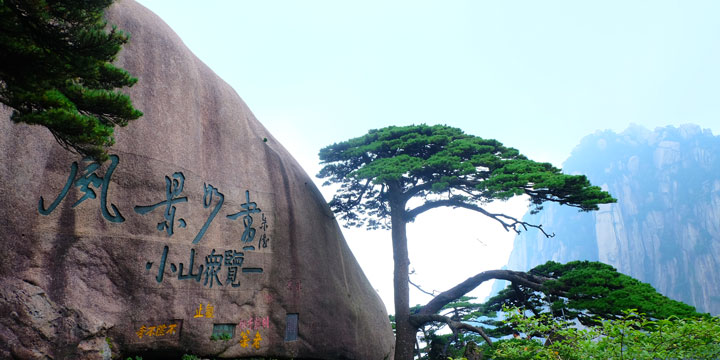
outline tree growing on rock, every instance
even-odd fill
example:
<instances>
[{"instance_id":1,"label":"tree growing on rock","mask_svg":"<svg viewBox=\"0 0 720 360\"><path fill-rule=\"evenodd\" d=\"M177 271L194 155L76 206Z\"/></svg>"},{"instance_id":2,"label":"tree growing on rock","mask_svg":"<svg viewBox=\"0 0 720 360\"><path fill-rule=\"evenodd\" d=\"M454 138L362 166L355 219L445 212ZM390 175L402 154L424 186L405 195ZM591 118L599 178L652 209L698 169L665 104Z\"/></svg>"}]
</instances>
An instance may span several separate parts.
<instances>
[{"instance_id":1,"label":"tree growing on rock","mask_svg":"<svg viewBox=\"0 0 720 360\"><path fill-rule=\"evenodd\" d=\"M652 286L617 271L614 267L600 262L574 261L565 264L549 261L532 269L527 273L539 277L541 287L516 283L511 284L495 296L489 299L475 315L489 315L506 307L517 307L526 309L536 315L547 312L553 317L568 320L576 319L582 324L588 326L597 325L599 319L611 320L622 318L625 310L633 309L655 319L665 319L671 316L684 318L706 316L696 312L695 308L684 303L670 299L656 291Z\"/></svg>"},{"instance_id":2,"label":"tree growing on rock","mask_svg":"<svg viewBox=\"0 0 720 360\"><path fill-rule=\"evenodd\" d=\"M1 0L0 5L0 102L13 109L11 117L13 122L41 125L47 127L62 146L98 160L106 160L107 148L114 144L114 126L126 126L128 122L142 116L142 112L134 108L129 97L115 89L134 85L137 80L124 70L111 64L123 45L128 41L128 36L114 27L106 31L107 22L103 20L104 10L114 1L110 0L91 0L83 1L61 0L57 1Z\"/></svg>"},{"instance_id":3,"label":"tree growing on rock","mask_svg":"<svg viewBox=\"0 0 720 360\"><path fill-rule=\"evenodd\" d=\"M448 315L452 320L480 324L490 325L489 329L483 327L488 336L498 338L522 332L524 336L548 338L550 343L558 339L562 324L578 322L587 327L600 326L602 321L621 320L627 315L627 310L632 309L650 319L667 319L672 317L680 319L692 319L709 318L708 314L697 313L694 307L668 298L659 293L650 285L619 272L612 266L598 262L576 261L563 264L550 261L525 272L509 272L522 281L514 281L498 294L482 304L466 301L470 299L464 297L443 307L439 313ZM535 329L546 329L539 333L528 333L527 329L518 328L506 320L495 320L497 312L504 311L509 308L522 308L527 315L534 317ZM464 339L453 334L445 336L445 349L454 348L455 352L461 351L468 340L477 340L472 337ZM431 345L435 338L425 330L422 335ZM437 329L441 323L434 323L432 328ZM480 285L474 279L469 285ZM502 273L508 270L498 270ZM479 280L488 277L478 277Z\"/></svg>"},{"instance_id":4,"label":"tree growing on rock","mask_svg":"<svg viewBox=\"0 0 720 360\"><path fill-rule=\"evenodd\" d=\"M466 134L459 129L441 125L415 125L400 127L393 126L369 131L366 135L322 148L319 155L323 167L317 176L327 179L326 184L339 183L340 189L329 204L346 222L346 226L362 226L391 229L394 261L394 293L396 328L395 360L412 359L417 330L423 324L434 321L443 321L455 330L462 328L482 333L481 329L435 314L445 305L476 287L463 283L439 295L414 314L410 314L409 297L409 265L406 226L420 214L439 207L463 208L475 211L496 221L507 230L535 229L550 237L540 224L531 224L504 214L490 212L483 206L496 200L505 200L518 195L527 195L534 206L533 211L542 210L542 204L548 201L576 207L583 211L597 210L599 205L616 201L608 193L590 184L585 176L563 174L549 163L541 163L530 160L515 149L503 146L500 142ZM511 272L485 274L477 275L523 281ZM419 206L409 206L411 199L421 199Z\"/></svg>"}]
</instances>

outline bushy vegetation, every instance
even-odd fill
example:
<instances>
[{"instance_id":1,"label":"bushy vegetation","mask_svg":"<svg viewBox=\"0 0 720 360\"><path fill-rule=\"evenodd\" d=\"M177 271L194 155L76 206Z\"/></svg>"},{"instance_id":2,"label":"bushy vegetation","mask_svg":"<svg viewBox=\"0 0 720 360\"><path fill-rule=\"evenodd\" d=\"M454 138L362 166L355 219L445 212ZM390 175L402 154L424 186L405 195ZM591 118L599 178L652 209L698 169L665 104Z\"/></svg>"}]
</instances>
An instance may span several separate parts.
<instances>
[{"instance_id":1,"label":"bushy vegetation","mask_svg":"<svg viewBox=\"0 0 720 360\"><path fill-rule=\"evenodd\" d=\"M516 273L518 280L485 303L479 304L470 297L462 297L444 306L438 313L444 317L468 325L465 329L459 326L451 327L452 333L447 332L446 322L435 321L422 326L420 340L416 344L416 357L429 360L465 357L475 344L483 344L482 351L492 358L540 358L551 353L546 346L560 340L571 339L570 345L579 344L584 339L593 344L610 341L615 333L611 328L625 324L632 318L642 322L641 328L634 325L629 327L646 333L674 331L689 334L694 331L713 330L718 323L708 315L696 312L694 307L665 297L649 285L619 272L611 266L599 262L578 261L562 264L550 261L524 273ZM484 338L472 332L476 327L488 335ZM563 354L556 344L552 351ZM578 329L586 329L586 332L571 333ZM707 346L718 346L712 339ZM634 339L642 339L636 331ZM548 343L538 343L536 339L542 339ZM525 351L533 352L546 355L533 355ZM553 359L564 359L569 357L549 357ZM422 307L418 306L411 311L419 311ZM566 353L579 353L576 349ZM518 314L517 309L524 309Z\"/></svg>"},{"instance_id":2,"label":"bushy vegetation","mask_svg":"<svg viewBox=\"0 0 720 360\"><path fill-rule=\"evenodd\" d=\"M108 31L106 27L107 23L103 18L105 10L114 0L58 0L54 1L40 0L0 1L0 103L14 109L11 118L14 122L45 126L62 146L98 160L107 160L107 147L114 144L114 126L126 126L129 121L139 118L143 113L134 108L129 97L116 89L134 85L137 80L126 71L112 64L121 48L129 40L128 35L113 27Z\"/></svg>"},{"instance_id":3,"label":"bushy vegetation","mask_svg":"<svg viewBox=\"0 0 720 360\"><path fill-rule=\"evenodd\" d=\"M537 316L527 316L528 312L524 309L504 307L503 311L507 314L505 323L519 331L516 338L498 341L492 348L486 344L481 348L486 359L561 359L565 360L598 359L713 359L720 357L720 317L703 317L684 318L673 316L663 319L653 319L633 309L624 311L621 317L609 320L598 319L597 325L587 327L579 326L574 322L554 318L548 313Z\"/></svg>"},{"instance_id":4,"label":"bushy vegetation","mask_svg":"<svg viewBox=\"0 0 720 360\"><path fill-rule=\"evenodd\" d=\"M709 316L705 314L697 313L694 307L668 298L655 290L652 286L617 271L614 267L600 262L574 261L563 264L549 261L532 269L527 273L546 279L540 291L522 284L512 284L490 299L472 315L476 316L492 316L496 312L507 306L524 308L536 315L548 311L554 318L575 319L585 325L595 325L599 319L614 319L621 318L627 309L635 309L654 319L664 319L671 316L686 317Z\"/></svg>"},{"instance_id":5,"label":"bushy vegetation","mask_svg":"<svg viewBox=\"0 0 720 360\"><path fill-rule=\"evenodd\" d=\"M220 340L224 341L228 341L232 339L232 334L228 333L223 333L219 334L214 334L210 336L210 340L212 341L216 341Z\"/></svg>"}]
</instances>

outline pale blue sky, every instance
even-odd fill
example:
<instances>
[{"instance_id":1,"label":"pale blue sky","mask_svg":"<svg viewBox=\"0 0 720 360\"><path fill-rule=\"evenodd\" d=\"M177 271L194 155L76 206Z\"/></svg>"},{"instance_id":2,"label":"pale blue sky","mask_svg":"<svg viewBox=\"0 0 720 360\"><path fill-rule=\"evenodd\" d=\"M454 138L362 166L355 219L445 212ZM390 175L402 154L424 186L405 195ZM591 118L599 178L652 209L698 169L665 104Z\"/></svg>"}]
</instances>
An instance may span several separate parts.
<instances>
[{"instance_id":1,"label":"pale blue sky","mask_svg":"<svg viewBox=\"0 0 720 360\"><path fill-rule=\"evenodd\" d=\"M482 137L494 138L519 149L532 159L561 165L582 137L599 129L623 130L632 122L648 127L694 123L720 134L720 1L466 1L233 1L141 0L175 30L191 50L237 91L260 121L288 148L312 176L318 171L317 154L321 147L366 133L368 129L413 123L448 124ZM387 304L391 267L376 266L378 250L363 250L366 233L346 232L351 247ZM458 276L460 281L487 266L494 267L506 260L510 238L502 238L499 252L479 247L477 266ZM454 280L444 277L434 285L440 290ZM411 249L411 261L418 265L436 260L415 259Z\"/></svg>"},{"instance_id":2,"label":"pale blue sky","mask_svg":"<svg viewBox=\"0 0 720 360\"><path fill-rule=\"evenodd\" d=\"M143 4L159 14L200 58L235 88L262 122L290 148L297 143L298 158L316 163L317 152L322 146L362 134L371 128L412 123L443 123L461 128L475 135L497 139L526 153L530 158L561 164L581 137L598 129L623 130L631 121L649 127L692 122L719 132L720 112L720 2L680 1L361 1L173 1L142 0Z\"/></svg>"}]
</instances>

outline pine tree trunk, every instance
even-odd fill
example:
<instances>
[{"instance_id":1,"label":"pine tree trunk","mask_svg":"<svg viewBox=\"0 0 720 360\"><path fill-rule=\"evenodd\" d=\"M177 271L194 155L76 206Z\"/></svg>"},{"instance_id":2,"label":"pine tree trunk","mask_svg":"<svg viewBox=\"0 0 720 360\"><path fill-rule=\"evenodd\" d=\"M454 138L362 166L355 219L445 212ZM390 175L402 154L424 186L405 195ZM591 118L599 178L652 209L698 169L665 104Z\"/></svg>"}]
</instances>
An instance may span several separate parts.
<instances>
[{"instance_id":1,"label":"pine tree trunk","mask_svg":"<svg viewBox=\"0 0 720 360\"><path fill-rule=\"evenodd\" d=\"M409 321L410 312L409 295L409 264L406 229L406 223L404 218L405 210L405 206L404 202L395 200L391 197L390 203L391 209L392 239L393 248L394 270L394 296L396 328L395 360L412 360L417 329Z\"/></svg>"}]
</instances>

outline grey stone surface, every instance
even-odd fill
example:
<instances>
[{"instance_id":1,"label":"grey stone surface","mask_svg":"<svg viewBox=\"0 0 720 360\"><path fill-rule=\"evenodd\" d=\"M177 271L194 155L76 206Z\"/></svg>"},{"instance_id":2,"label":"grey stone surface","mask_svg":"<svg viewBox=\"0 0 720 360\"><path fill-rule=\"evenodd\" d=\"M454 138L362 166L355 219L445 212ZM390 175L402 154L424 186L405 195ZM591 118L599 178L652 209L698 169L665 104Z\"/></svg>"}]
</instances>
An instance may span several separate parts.
<instances>
[{"instance_id":1,"label":"grey stone surface","mask_svg":"<svg viewBox=\"0 0 720 360\"><path fill-rule=\"evenodd\" d=\"M148 10L131 0L121 0L109 11L109 21L133 35L116 62L140 79L128 92L144 117L115 132L117 143L110 152L114 158L98 167L61 148L44 127L12 124L7 107L0 109L0 149L3 155L0 166L0 358L41 359L105 359L127 353L178 355L192 353L207 357L226 358L255 356L333 359L382 359L392 357L393 336L384 306L357 264L322 196L298 164L254 116L237 94L187 49L169 27ZM230 340L210 340L215 324L235 327ZM297 340L286 341L287 314L298 314Z\"/></svg>"}]
</instances>

